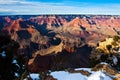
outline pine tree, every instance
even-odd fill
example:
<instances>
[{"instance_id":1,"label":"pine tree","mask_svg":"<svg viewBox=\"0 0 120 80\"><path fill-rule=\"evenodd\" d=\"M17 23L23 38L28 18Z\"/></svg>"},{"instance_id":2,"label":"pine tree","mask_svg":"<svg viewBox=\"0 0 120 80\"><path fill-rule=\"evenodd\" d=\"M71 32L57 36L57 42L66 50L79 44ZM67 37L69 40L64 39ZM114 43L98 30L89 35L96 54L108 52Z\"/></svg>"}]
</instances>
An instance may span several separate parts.
<instances>
[{"instance_id":1,"label":"pine tree","mask_svg":"<svg viewBox=\"0 0 120 80\"><path fill-rule=\"evenodd\" d=\"M12 40L11 40L10 36L9 36L5 34L0 31L0 80L11 80L18 79L22 74L26 68L25 65L25 60L23 55L19 55L18 52L19 44L16 42Z\"/></svg>"}]
</instances>

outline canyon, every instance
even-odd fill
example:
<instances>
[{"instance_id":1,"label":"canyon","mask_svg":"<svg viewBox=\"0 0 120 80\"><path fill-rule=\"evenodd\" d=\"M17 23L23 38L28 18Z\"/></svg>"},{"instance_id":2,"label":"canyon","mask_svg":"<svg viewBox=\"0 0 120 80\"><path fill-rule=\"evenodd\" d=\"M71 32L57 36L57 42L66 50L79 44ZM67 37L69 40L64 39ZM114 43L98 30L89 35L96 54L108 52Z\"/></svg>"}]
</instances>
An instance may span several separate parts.
<instances>
[{"instance_id":1,"label":"canyon","mask_svg":"<svg viewBox=\"0 0 120 80\"><path fill-rule=\"evenodd\" d=\"M88 67L90 66L89 59L89 58L91 54L92 48L97 46L98 42L105 40L107 37L112 36L119 35L120 33L120 16L104 15L36 15L16 16L18 15L14 16L10 15L12 16L0 16L0 28L5 34L9 34L14 41L18 42L20 46L19 49L19 54L25 54L26 59L27 57L27 62L28 68L31 72L35 72L44 71L49 69L56 70L68 68L73 68Z\"/></svg>"}]
</instances>

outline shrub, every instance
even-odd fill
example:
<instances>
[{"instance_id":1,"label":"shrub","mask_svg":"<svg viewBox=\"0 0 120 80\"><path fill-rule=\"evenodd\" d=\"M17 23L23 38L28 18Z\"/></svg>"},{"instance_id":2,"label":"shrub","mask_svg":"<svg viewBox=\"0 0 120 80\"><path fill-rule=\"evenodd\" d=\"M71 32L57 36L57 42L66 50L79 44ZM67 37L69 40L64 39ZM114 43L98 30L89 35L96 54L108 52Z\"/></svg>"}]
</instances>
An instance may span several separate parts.
<instances>
[{"instance_id":1,"label":"shrub","mask_svg":"<svg viewBox=\"0 0 120 80\"><path fill-rule=\"evenodd\" d=\"M110 51L112 47L112 45L106 45L107 50Z\"/></svg>"},{"instance_id":2,"label":"shrub","mask_svg":"<svg viewBox=\"0 0 120 80\"><path fill-rule=\"evenodd\" d=\"M119 36L114 36L113 39L114 41L118 41L120 38Z\"/></svg>"}]
</instances>

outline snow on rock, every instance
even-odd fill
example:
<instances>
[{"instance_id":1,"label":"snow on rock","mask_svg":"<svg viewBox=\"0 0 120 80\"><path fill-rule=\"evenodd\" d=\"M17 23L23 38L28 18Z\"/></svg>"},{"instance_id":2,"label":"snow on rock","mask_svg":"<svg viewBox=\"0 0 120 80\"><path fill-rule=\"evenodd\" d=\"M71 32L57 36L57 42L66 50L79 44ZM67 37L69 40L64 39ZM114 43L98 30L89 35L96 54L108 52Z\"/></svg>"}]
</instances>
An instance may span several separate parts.
<instances>
[{"instance_id":1,"label":"snow on rock","mask_svg":"<svg viewBox=\"0 0 120 80\"><path fill-rule=\"evenodd\" d=\"M104 64L109 65L109 64L105 62L101 62L100 64Z\"/></svg>"},{"instance_id":2,"label":"snow on rock","mask_svg":"<svg viewBox=\"0 0 120 80\"><path fill-rule=\"evenodd\" d=\"M93 72L91 70L91 68L78 68L74 70L84 70L89 72Z\"/></svg>"},{"instance_id":3,"label":"snow on rock","mask_svg":"<svg viewBox=\"0 0 120 80\"><path fill-rule=\"evenodd\" d=\"M96 71L98 72L95 72L91 75L89 76L87 80L112 80L112 79L101 71Z\"/></svg>"},{"instance_id":4,"label":"snow on rock","mask_svg":"<svg viewBox=\"0 0 120 80\"><path fill-rule=\"evenodd\" d=\"M58 80L111 80L113 79L100 70L95 72L96 71L91 71L91 68L79 68L74 70L83 70L87 71L91 73L89 76L84 75L80 73L70 73L67 71L58 71L52 72L49 74ZM30 76L32 79L33 80L41 80L39 78L39 74L32 74L34 73L30 74Z\"/></svg>"},{"instance_id":5,"label":"snow on rock","mask_svg":"<svg viewBox=\"0 0 120 80\"><path fill-rule=\"evenodd\" d=\"M6 55L4 50L2 53L0 53L1 56L2 54L2 58L3 56L5 59Z\"/></svg>"},{"instance_id":6,"label":"snow on rock","mask_svg":"<svg viewBox=\"0 0 120 80\"><path fill-rule=\"evenodd\" d=\"M58 80L87 80L87 77L79 73L71 73L63 71L59 71L57 72L52 72L51 75Z\"/></svg>"},{"instance_id":7,"label":"snow on rock","mask_svg":"<svg viewBox=\"0 0 120 80\"><path fill-rule=\"evenodd\" d=\"M30 73L30 77L33 79L31 80L41 80L39 78L39 74L35 74L33 73L31 75Z\"/></svg>"},{"instance_id":8,"label":"snow on rock","mask_svg":"<svg viewBox=\"0 0 120 80\"><path fill-rule=\"evenodd\" d=\"M75 69L78 70L87 70L85 71L89 70L87 71L92 73L91 74L90 76L83 75L80 73L71 73L63 71L57 71L59 72L56 71L51 73L52 76L58 80L112 80L112 79L101 71L97 71L97 72L92 71L89 69L81 68L83 69L78 68L80 69Z\"/></svg>"},{"instance_id":9,"label":"snow on rock","mask_svg":"<svg viewBox=\"0 0 120 80\"><path fill-rule=\"evenodd\" d=\"M113 58L113 62L116 66L118 61L118 60L116 56L111 57Z\"/></svg>"}]
</instances>

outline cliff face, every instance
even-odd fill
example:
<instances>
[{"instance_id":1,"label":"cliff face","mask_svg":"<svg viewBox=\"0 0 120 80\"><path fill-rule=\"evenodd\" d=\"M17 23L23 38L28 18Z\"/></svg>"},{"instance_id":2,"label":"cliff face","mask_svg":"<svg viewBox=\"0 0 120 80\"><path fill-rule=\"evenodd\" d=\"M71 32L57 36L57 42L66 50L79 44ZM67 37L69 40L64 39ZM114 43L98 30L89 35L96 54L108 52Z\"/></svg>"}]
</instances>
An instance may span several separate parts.
<instances>
[{"instance_id":1,"label":"cliff face","mask_svg":"<svg viewBox=\"0 0 120 80\"><path fill-rule=\"evenodd\" d=\"M110 35L111 36L116 35L120 33L120 16L104 16L76 15L43 15L39 16L1 16L0 19L0 29L2 29L2 31L12 36L10 37L21 45L20 46L19 52L26 55L29 60L28 62L28 66L33 66L28 68L32 71L34 72L42 70L43 67L44 69L43 70L51 68L52 63L58 67L60 66L61 67L66 66L63 68L74 67L88 67L89 63L89 56L91 52L91 46L96 46L98 42L104 39L108 36ZM62 57L63 61L61 65L56 63L54 60L60 57L62 54ZM39 69L39 63L40 65L44 64L45 62L47 66L41 67L41 69ZM53 58L55 54L56 55L58 56L55 58ZM87 45L85 44L91 45L86 47L84 47ZM64 61L65 58L65 63L63 63ZM69 54L69 58L67 57ZM36 70L32 70L35 69L36 67ZM73 58L72 59L72 60L69 59ZM71 63L68 62L71 61ZM79 50L82 49L84 50Z\"/></svg>"}]
</instances>

